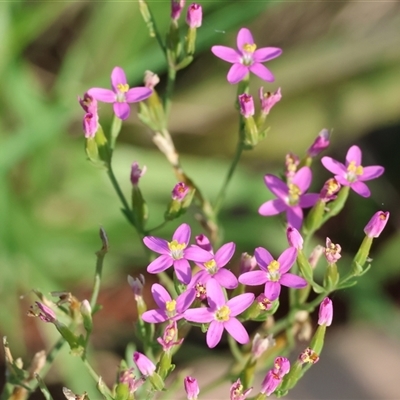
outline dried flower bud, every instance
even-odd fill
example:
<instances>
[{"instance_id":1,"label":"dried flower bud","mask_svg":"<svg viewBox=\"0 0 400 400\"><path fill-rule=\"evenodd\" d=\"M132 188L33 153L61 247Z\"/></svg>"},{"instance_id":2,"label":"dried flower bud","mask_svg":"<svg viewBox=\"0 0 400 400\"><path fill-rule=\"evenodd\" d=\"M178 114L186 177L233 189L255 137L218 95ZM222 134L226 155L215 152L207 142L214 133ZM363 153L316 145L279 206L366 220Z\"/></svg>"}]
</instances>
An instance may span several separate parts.
<instances>
[{"instance_id":1,"label":"dried flower bud","mask_svg":"<svg viewBox=\"0 0 400 400\"><path fill-rule=\"evenodd\" d=\"M240 263L240 275L244 273L249 272L255 269L257 265L257 262L254 256L249 255L246 251L245 253L242 253Z\"/></svg>"},{"instance_id":2,"label":"dried flower bud","mask_svg":"<svg viewBox=\"0 0 400 400\"><path fill-rule=\"evenodd\" d=\"M230 400L245 400L252 390L252 387L245 390L244 389L243 385L241 383L240 378L230 386Z\"/></svg>"},{"instance_id":3,"label":"dried flower bud","mask_svg":"<svg viewBox=\"0 0 400 400\"><path fill-rule=\"evenodd\" d=\"M372 217L366 226L365 225L364 231L367 236L371 238L375 238L379 237L386 225L389 218L390 214L389 212L377 211Z\"/></svg>"},{"instance_id":4,"label":"dried flower bud","mask_svg":"<svg viewBox=\"0 0 400 400\"><path fill-rule=\"evenodd\" d=\"M172 191L172 199L176 201L182 202L185 198L187 194L188 194L190 189L189 188L184 182L179 182L179 183L175 185Z\"/></svg>"},{"instance_id":5,"label":"dried flower bud","mask_svg":"<svg viewBox=\"0 0 400 400\"><path fill-rule=\"evenodd\" d=\"M275 341L272 334L267 336L268 337L263 337L258 333L257 332L253 339L251 352L252 354L254 359L256 359L260 358L263 353L269 348L275 346Z\"/></svg>"},{"instance_id":6,"label":"dried flower bud","mask_svg":"<svg viewBox=\"0 0 400 400\"><path fill-rule=\"evenodd\" d=\"M141 169L140 169L138 164L136 161L132 163L131 170L130 179L133 186L137 186L139 182L139 179L145 174L147 170L146 166L145 166Z\"/></svg>"},{"instance_id":7,"label":"dried flower bud","mask_svg":"<svg viewBox=\"0 0 400 400\"><path fill-rule=\"evenodd\" d=\"M176 322L175 321L170 324L166 326L165 331L164 329L163 337L157 339L158 343L163 347L163 351L165 351L165 352L169 350L174 346L182 344L182 343L184 339L183 338L178 340L178 336L177 335L178 331Z\"/></svg>"},{"instance_id":8,"label":"dried flower bud","mask_svg":"<svg viewBox=\"0 0 400 400\"><path fill-rule=\"evenodd\" d=\"M146 70L145 72L144 79L144 83L145 87L146 87L153 90L156 85L160 82L160 79L158 75L149 70Z\"/></svg>"},{"instance_id":9,"label":"dried flower bud","mask_svg":"<svg viewBox=\"0 0 400 400\"><path fill-rule=\"evenodd\" d=\"M341 257L341 253L340 255L341 250L341 246L338 244L333 244L329 238L326 238L325 256L329 264L331 264L336 263Z\"/></svg>"},{"instance_id":10,"label":"dried flower bud","mask_svg":"<svg viewBox=\"0 0 400 400\"><path fill-rule=\"evenodd\" d=\"M323 253L324 253L325 249L323 246L319 245L317 245L312 251L309 257L308 261L312 269L315 269L319 260Z\"/></svg>"},{"instance_id":11,"label":"dried flower bud","mask_svg":"<svg viewBox=\"0 0 400 400\"><path fill-rule=\"evenodd\" d=\"M310 348L308 347L300 354L299 359L302 364L308 363L313 364L317 363L319 361L319 357L317 353Z\"/></svg>"}]
</instances>

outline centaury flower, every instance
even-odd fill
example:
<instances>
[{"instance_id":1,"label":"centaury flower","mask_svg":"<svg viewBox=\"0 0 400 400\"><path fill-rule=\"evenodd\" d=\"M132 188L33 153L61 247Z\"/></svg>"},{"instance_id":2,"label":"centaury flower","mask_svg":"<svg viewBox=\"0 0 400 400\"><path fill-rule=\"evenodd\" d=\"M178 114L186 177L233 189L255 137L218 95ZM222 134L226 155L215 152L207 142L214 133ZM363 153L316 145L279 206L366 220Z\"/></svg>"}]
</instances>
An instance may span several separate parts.
<instances>
[{"instance_id":1,"label":"centaury flower","mask_svg":"<svg viewBox=\"0 0 400 400\"><path fill-rule=\"evenodd\" d=\"M255 251L254 255L261 270L252 271L242 274L239 278L239 282L246 285L255 286L265 284L264 293L267 298L271 301L276 300L279 296L281 289L281 285L299 289L304 287L308 284L305 279L299 276L289 273L288 272L295 262L297 255L297 250L293 247L286 249L276 261L267 250L259 246Z\"/></svg>"},{"instance_id":2,"label":"centaury flower","mask_svg":"<svg viewBox=\"0 0 400 400\"><path fill-rule=\"evenodd\" d=\"M213 256L209 252L195 245L189 245L191 231L190 226L186 224L183 224L178 227L173 235L171 243L163 239L151 236L147 236L143 238L143 241L146 246L157 253L162 254L148 265L147 272L155 274L160 273L173 265L174 267L177 278L183 283L188 284L191 278L191 268L188 260L199 262L205 262L210 260Z\"/></svg>"},{"instance_id":3,"label":"centaury flower","mask_svg":"<svg viewBox=\"0 0 400 400\"><path fill-rule=\"evenodd\" d=\"M335 174L335 178L342 186L350 186L355 192L363 197L370 197L370 190L364 182L370 180L377 178L384 173L384 167L380 166L373 166L363 167L361 163L362 157L361 149L355 145L348 150L346 157L346 163L345 165L340 162L329 157L324 157L320 160L326 169Z\"/></svg>"},{"instance_id":4,"label":"centaury flower","mask_svg":"<svg viewBox=\"0 0 400 400\"><path fill-rule=\"evenodd\" d=\"M97 100L109 103L113 103L114 112L117 117L123 120L127 119L130 114L130 108L128 104L145 100L152 94L152 90L146 87L141 87L129 88L124 70L119 67L115 67L111 74L111 82L112 90L101 88L92 88L88 90L87 94Z\"/></svg>"},{"instance_id":5,"label":"centaury flower","mask_svg":"<svg viewBox=\"0 0 400 400\"><path fill-rule=\"evenodd\" d=\"M303 218L303 208L308 208L313 206L319 198L319 194L315 193L305 193L308 189L311 183L312 177L312 173L310 168L306 166L298 170L288 184L287 184L277 177L270 174L265 175L264 180L266 185L270 191L278 197L278 199L270 200L261 205L258 211L262 216L270 216L278 214L285 211L289 225L300 231Z\"/></svg>"},{"instance_id":6,"label":"centaury flower","mask_svg":"<svg viewBox=\"0 0 400 400\"><path fill-rule=\"evenodd\" d=\"M207 332L206 341L209 348L213 348L220 342L224 328L239 344L245 344L249 342L249 336L242 324L236 317L246 309L253 303L255 297L253 293L245 293L237 296L227 301L220 286L216 280L209 280L206 286L207 296L209 307L197 308L186 310L184 314L185 319L192 322L205 323L210 323Z\"/></svg>"},{"instance_id":7,"label":"centaury flower","mask_svg":"<svg viewBox=\"0 0 400 400\"><path fill-rule=\"evenodd\" d=\"M232 84L236 84L245 78L250 71L265 81L270 82L274 82L274 76L262 63L278 57L282 52L281 48L267 47L258 49L253 39L251 32L246 28L241 28L237 36L237 50L224 46L213 46L211 50L213 54L225 61L229 62L233 64L228 73L227 78L228 82Z\"/></svg>"}]
</instances>

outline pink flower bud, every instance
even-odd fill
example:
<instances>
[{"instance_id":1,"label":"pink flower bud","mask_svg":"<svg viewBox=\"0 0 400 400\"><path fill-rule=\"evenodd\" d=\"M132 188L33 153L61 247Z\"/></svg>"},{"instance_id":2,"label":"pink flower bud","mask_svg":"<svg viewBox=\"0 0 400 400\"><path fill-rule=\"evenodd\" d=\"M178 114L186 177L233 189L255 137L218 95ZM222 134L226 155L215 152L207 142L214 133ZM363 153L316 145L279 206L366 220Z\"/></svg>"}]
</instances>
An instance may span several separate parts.
<instances>
[{"instance_id":1,"label":"pink flower bud","mask_svg":"<svg viewBox=\"0 0 400 400\"><path fill-rule=\"evenodd\" d=\"M177 21L179 18L183 8L184 8L185 2L185 0L171 0L171 18L175 21Z\"/></svg>"},{"instance_id":2,"label":"pink flower bud","mask_svg":"<svg viewBox=\"0 0 400 400\"><path fill-rule=\"evenodd\" d=\"M277 357L274 362L274 373L281 378L289 372L290 368L290 363L288 359L284 357Z\"/></svg>"},{"instance_id":3,"label":"pink flower bud","mask_svg":"<svg viewBox=\"0 0 400 400\"><path fill-rule=\"evenodd\" d=\"M320 193L319 198L326 203L326 202L334 200L337 196L336 195L339 191L341 187L340 183L334 178L329 178L325 183Z\"/></svg>"},{"instance_id":4,"label":"pink flower bud","mask_svg":"<svg viewBox=\"0 0 400 400\"><path fill-rule=\"evenodd\" d=\"M265 394L268 396L272 394L275 391L282 381L281 377L275 374L273 370L268 371L268 372L261 385L261 393Z\"/></svg>"},{"instance_id":5,"label":"pink flower bud","mask_svg":"<svg viewBox=\"0 0 400 400\"><path fill-rule=\"evenodd\" d=\"M341 257L341 246L338 244L333 244L329 238L326 238L325 256L329 264L333 264L337 262Z\"/></svg>"},{"instance_id":6,"label":"pink flower bud","mask_svg":"<svg viewBox=\"0 0 400 400\"><path fill-rule=\"evenodd\" d=\"M144 77L144 81L145 87L146 87L153 90L153 89L160 81L158 75L149 70L146 70L145 73Z\"/></svg>"},{"instance_id":7,"label":"pink flower bud","mask_svg":"<svg viewBox=\"0 0 400 400\"><path fill-rule=\"evenodd\" d=\"M317 245L312 251L308 259L308 261L312 269L315 269L319 260L323 253L324 253L325 249L323 246L319 245Z\"/></svg>"},{"instance_id":8,"label":"pink flower bud","mask_svg":"<svg viewBox=\"0 0 400 400\"><path fill-rule=\"evenodd\" d=\"M203 249L212 253L213 251L212 246L208 238L208 237L203 234L201 234L195 237L196 243L196 244Z\"/></svg>"},{"instance_id":9,"label":"pink flower bud","mask_svg":"<svg viewBox=\"0 0 400 400\"><path fill-rule=\"evenodd\" d=\"M86 113L90 113L94 115L97 115L98 111L97 102L97 100L95 99L87 93L85 93L83 97L83 98L78 97L78 100L81 106Z\"/></svg>"},{"instance_id":10,"label":"pink flower bud","mask_svg":"<svg viewBox=\"0 0 400 400\"><path fill-rule=\"evenodd\" d=\"M367 236L371 238L375 238L379 237L386 225L389 218L390 214L389 212L378 211L378 212L374 214L366 226L365 225L364 231Z\"/></svg>"},{"instance_id":11,"label":"pink flower bud","mask_svg":"<svg viewBox=\"0 0 400 400\"><path fill-rule=\"evenodd\" d=\"M322 129L318 135L314 142L307 151L308 156L310 157L314 157L321 153L321 152L329 146L330 142L329 140L330 136L330 132L326 129Z\"/></svg>"},{"instance_id":12,"label":"pink flower bud","mask_svg":"<svg viewBox=\"0 0 400 400\"><path fill-rule=\"evenodd\" d=\"M241 114L246 118L250 118L249 117L254 115L255 110L254 109L254 103L253 98L252 96L245 93L238 96Z\"/></svg>"},{"instance_id":13,"label":"pink flower bud","mask_svg":"<svg viewBox=\"0 0 400 400\"><path fill-rule=\"evenodd\" d=\"M83 119L83 130L86 138L90 138L94 137L98 129L98 116L92 113L87 112L89 113L86 113Z\"/></svg>"},{"instance_id":14,"label":"pink flower bud","mask_svg":"<svg viewBox=\"0 0 400 400\"><path fill-rule=\"evenodd\" d=\"M327 297L321 302L319 310L319 315L318 324L321 325L330 326L332 322L333 316L333 305L331 300Z\"/></svg>"},{"instance_id":15,"label":"pink flower bud","mask_svg":"<svg viewBox=\"0 0 400 400\"><path fill-rule=\"evenodd\" d=\"M146 173L147 169L147 167L145 166L141 169L140 169L138 164L136 161L132 163L131 170L130 179L133 186L137 186L139 182L139 179Z\"/></svg>"},{"instance_id":16,"label":"pink flower bud","mask_svg":"<svg viewBox=\"0 0 400 400\"><path fill-rule=\"evenodd\" d=\"M184 385L188 400L196 400L200 391L199 388L198 384L196 379L189 376L188 376L184 378Z\"/></svg>"},{"instance_id":17,"label":"pink flower bud","mask_svg":"<svg viewBox=\"0 0 400 400\"><path fill-rule=\"evenodd\" d=\"M202 22L202 6L196 3L192 3L189 7L187 12L186 21L190 28L198 28L201 26Z\"/></svg>"},{"instance_id":18,"label":"pink flower bud","mask_svg":"<svg viewBox=\"0 0 400 400\"><path fill-rule=\"evenodd\" d=\"M318 362L319 361L319 357L317 353L313 350L311 348L307 348L300 354L299 359L302 364L308 363L310 364L314 364Z\"/></svg>"},{"instance_id":19,"label":"pink flower bud","mask_svg":"<svg viewBox=\"0 0 400 400\"><path fill-rule=\"evenodd\" d=\"M303 248L303 239L299 231L291 226L288 226L286 233L287 235L287 239L290 247L293 247L299 250Z\"/></svg>"},{"instance_id":20,"label":"pink flower bud","mask_svg":"<svg viewBox=\"0 0 400 400\"><path fill-rule=\"evenodd\" d=\"M175 185L172 191L172 199L177 201L180 202L184 200L189 191L189 187L184 183L183 182L179 182L179 183Z\"/></svg>"},{"instance_id":21,"label":"pink flower bud","mask_svg":"<svg viewBox=\"0 0 400 400\"><path fill-rule=\"evenodd\" d=\"M245 390L244 389L243 385L241 383L240 378L230 386L230 400L245 400L252 390L252 388L249 388Z\"/></svg>"},{"instance_id":22,"label":"pink flower bud","mask_svg":"<svg viewBox=\"0 0 400 400\"><path fill-rule=\"evenodd\" d=\"M242 253L240 263L240 275L244 273L249 272L255 269L257 265L257 262L254 256L252 256L245 252L246 253Z\"/></svg>"},{"instance_id":23,"label":"pink flower bud","mask_svg":"<svg viewBox=\"0 0 400 400\"><path fill-rule=\"evenodd\" d=\"M280 101L282 97L280 88L279 87L275 93L268 92L264 93L263 92L263 87L260 87L259 92L259 97L261 104L261 111L262 113L267 115L275 104Z\"/></svg>"},{"instance_id":24,"label":"pink flower bud","mask_svg":"<svg viewBox=\"0 0 400 400\"><path fill-rule=\"evenodd\" d=\"M155 372L156 368L156 367L152 361L143 354L139 352L135 352L133 356L133 360L140 372L145 376L150 376Z\"/></svg>"}]
</instances>

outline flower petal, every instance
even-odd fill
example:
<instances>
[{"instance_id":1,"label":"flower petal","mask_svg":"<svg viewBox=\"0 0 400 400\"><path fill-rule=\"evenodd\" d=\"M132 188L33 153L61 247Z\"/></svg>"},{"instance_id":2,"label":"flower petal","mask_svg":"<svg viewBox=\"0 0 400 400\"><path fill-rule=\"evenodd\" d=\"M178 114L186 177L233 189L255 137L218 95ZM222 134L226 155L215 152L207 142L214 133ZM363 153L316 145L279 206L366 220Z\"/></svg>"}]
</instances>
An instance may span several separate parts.
<instances>
[{"instance_id":1,"label":"flower petal","mask_svg":"<svg viewBox=\"0 0 400 400\"><path fill-rule=\"evenodd\" d=\"M299 276L289 273L285 273L287 274L282 275L280 280L280 284L288 287L300 289L306 287L307 285L307 281L303 278Z\"/></svg>"},{"instance_id":2,"label":"flower petal","mask_svg":"<svg viewBox=\"0 0 400 400\"><path fill-rule=\"evenodd\" d=\"M253 60L258 63L265 62L275 58L281 55L282 53L282 49L273 47L263 47L265 48L260 48L255 51L253 55Z\"/></svg>"},{"instance_id":3,"label":"flower petal","mask_svg":"<svg viewBox=\"0 0 400 400\"><path fill-rule=\"evenodd\" d=\"M248 67L245 66L239 63L234 63L236 64L233 64L228 72L227 77L228 82L231 84L235 84L241 81L245 78L249 71Z\"/></svg>"},{"instance_id":4,"label":"flower petal","mask_svg":"<svg viewBox=\"0 0 400 400\"><path fill-rule=\"evenodd\" d=\"M233 289L237 287L238 285L238 281L235 275L230 271L224 268L222 268L214 275L214 279L223 287L227 289Z\"/></svg>"},{"instance_id":5,"label":"flower petal","mask_svg":"<svg viewBox=\"0 0 400 400\"><path fill-rule=\"evenodd\" d=\"M176 229L172 237L172 239L177 241L177 242L181 244L184 243L186 244L186 247L189 243L191 235L191 229L189 225L185 223L183 223Z\"/></svg>"},{"instance_id":6,"label":"flower petal","mask_svg":"<svg viewBox=\"0 0 400 400\"><path fill-rule=\"evenodd\" d=\"M116 100L116 95L113 91L108 89L98 88L94 87L96 88L92 88L87 91L87 94L91 96L96 100L108 103L114 103Z\"/></svg>"},{"instance_id":7,"label":"flower petal","mask_svg":"<svg viewBox=\"0 0 400 400\"><path fill-rule=\"evenodd\" d=\"M187 310L192 304L194 301L196 297L196 293L195 289L191 288L192 289L188 289L184 292L179 295L176 300L176 311L180 314Z\"/></svg>"},{"instance_id":8,"label":"flower petal","mask_svg":"<svg viewBox=\"0 0 400 400\"><path fill-rule=\"evenodd\" d=\"M347 173L347 169L346 169L345 165L334 159L330 157L324 156L326 157L322 157L321 162L326 169L332 173L335 174L342 176Z\"/></svg>"},{"instance_id":9,"label":"flower petal","mask_svg":"<svg viewBox=\"0 0 400 400\"><path fill-rule=\"evenodd\" d=\"M294 263L295 263L297 256L297 249L293 247L291 247L282 252L277 261L281 264L279 270L280 274L283 274L290 270Z\"/></svg>"},{"instance_id":10,"label":"flower petal","mask_svg":"<svg viewBox=\"0 0 400 400\"><path fill-rule=\"evenodd\" d=\"M269 252L269 251L262 247L257 247L255 250L254 255L258 264L259 264L260 268L266 271L268 266L274 259L270 253Z\"/></svg>"},{"instance_id":11,"label":"flower petal","mask_svg":"<svg viewBox=\"0 0 400 400\"><path fill-rule=\"evenodd\" d=\"M183 317L188 321L202 323L207 323L211 322L214 318L213 314L208 308L202 307L203 308L199 308L189 309L184 312Z\"/></svg>"},{"instance_id":12,"label":"flower petal","mask_svg":"<svg viewBox=\"0 0 400 400\"><path fill-rule=\"evenodd\" d=\"M350 147L346 155L346 166L352 162L355 162L356 166L362 165L361 164L362 158L362 154L361 150L358 146L354 145Z\"/></svg>"},{"instance_id":13,"label":"flower petal","mask_svg":"<svg viewBox=\"0 0 400 400\"><path fill-rule=\"evenodd\" d=\"M209 326L208 331L207 329L206 341L209 348L213 348L220 342L223 332L224 328L223 323L215 321L212 321Z\"/></svg>"},{"instance_id":14,"label":"flower petal","mask_svg":"<svg viewBox=\"0 0 400 400\"><path fill-rule=\"evenodd\" d=\"M240 321L235 318L230 318L229 320L224 323L224 327L228 332L235 340L241 344L245 344L249 342L249 336L246 330Z\"/></svg>"},{"instance_id":15,"label":"flower petal","mask_svg":"<svg viewBox=\"0 0 400 400\"><path fill-rule=\"evenodd\" d=\"M264 292L265 296L271 301L273 301L277 299L279 297L281 289L281 286L279 282L275 282L269 281L265 284Z\"/></svg>"},{"instance_id":16,"label":"flower petal","mask_svg":"<svg viewBox=\"0 0 400 400\"><path fill-rule=\"evenodd\" d=\"M236 247L234 242L230 242L225 244L219 249L218 249L214 256L214 259L219 269L225 266L231 259L235 251L235 247Z\"/></svg>"},{"instance_id":17,"label":"flower petal","mask_svg":"<svg viewBox=\"0 0 400 400\"><path fill-rule=\"evenodd\" d=\"M302 208L308 208L314 206L315 203L317 202L320 195L316 193L308 193L306 194L305 194L300 197L299 206Z\"/></svg>"},{"instance_id":18,"label":"flower petal","mask_svg":"<svg viewBox=\"0 0 400 400\"><path fill-rule=\"evenodd\" d=\"M357 178L361 181L365 181L377 178L383 174L385 170L384 167L380 166L369 166L363 168L363 174Z\"/></svg>"},{"instance_id":19,"label":"flower petal","mask_svg":"<svg viewBox=\"0 0 400 400\"><path fill-rule=\"evenodd\" d=\"M126 102L130 103L139 102L144 100L151 96L152 92L152 90L146 87L136 87L128 90L125 94L125 96Z\"/></svg>"},{"instance_id":20,"label":"flower petal","mask_svg":"<svg viewBox=\"0 0 400 400\"><path fill-rule=\"evenodd\" d=\"M126 76L124 71L120 66L119 68L118 66L114 68L111 74L111 84L113 88L116 93L118 92L118 90L117 86L120 84L124 85L128 83L127 82Z\"/></svg>"},{"instance_id":21,"label":"flower petal","mask_svg":"<svg viewBox=\"0 0 400 400\"><path fill-rule=\"evenodd\" d=\"M255 62L249 68L250 71L263 80L267 82L274 82L275 80L274 76L270 70L262 64Z\"/></svg>"},{"instance_id":22,"label":"flower petal","mask_svg":"<svg viewBox=\"0 0 400 400\"><path fill-rule=\"evenodd\" d=\"M252 286L258 286L263 284L267 282L268 280L266 272L257 270L258 271L251 271L241 274L238 279L241 284Z\"/></svg>"},{"instance_id":23,"label":"flower petal","mask_svg":"<svg viewBox=\"0 0 400 400\"><path fill-rule=\"evenodd\" d=\"M184 257L188 260L194 261L196 262L203 263L212 259L213 255L209 252L203 249L196 245L192 245L184 249Z\"/></svg>"},{"instance_id":24,"label":"flower petal","mask_svg":"<svg viewBox=\"0 0 400 400\"><path fill-rule=\"evenodd\" d=\"M240 52L244 51L243 50L243 46L247 45L245 44L250 44L250 45L254 44L254 40L252 35L249 29L245 28L241 28L238 33L237 38L237 47Z\"/></svg>"},{"instance_id":25,"label":"flower petal","mask_svg":"<svg viewBox=\"0 0 400 400\"><path fill-rule=\"evenodd\" d=\"M161 255L153 261L148 265L147 270L150 273L155 274L163 271L170 267L173 263L173 259L168 255Z\"/></svg>"},{"instance_id":26,"label":"flower petal","mask_svg":"<svg viewBox=\"0 0 400 400\"><path fill-rule=\"evenodd\" d=\"M363 197L369 197L371 193L367 185L364 183L360 181L356 181L356 182L350 184L351 189L352 189L358 194Z\"/></svg>"},{"instance_id":27,"label":"flower petal","mask_svg":"<svg viewBox=\"0 0 400 400\"><path fill-rule=\"evenodd\" d=\"M127 102L115 102L113 105L113 109L116 116L122 120L124 120L128 118L130 114L130 108Z\"/></svg>"},{"instance_id":28,"label":"flower petal","mask_svg":"<svg viewBox=\"0 0 400 400\"><path fill-rule=\"evenodd\" d=\"M301 228L302 223L303 219L303 212L301 207L299 206L295 206L293 207L289 207L286 212L287 220L289 224L290 225L298 230L302 229Z\"/></svg>"},{"instance_id":29,"label":"flower petal","mask_svg":"<svg viewBox=\"0 0 400 400\"><path fill-rule=\"evenodd\" d=\"M166 240L152 236L147 236L143 238L143 241L146 246L147 247L153 251L160 254L170 254L170 249L169 251L168 243Z\"/></svg>"},{"instance_id":30,"label":"flower petal","mask_svg":"<svg viewBox=\"0 0 400 400\"><path fill-rule=\"evenodd\" d=\"M273 199L275 200L270 200L264 203L259 207L258 212L261 215L265 216L269 216L276 215L284 211L288 208L289 208L285 202L281 199Z\"/></svg>"},{"instance_id":31,"label":"flower petal","mask_svg":"<svg viewBox=\"0 0 400 400\"><path fill-rule=\"evenodd\" d=\"M308 189L311 183L312 179L312 174L311 170L308 166L304 166L298 170L292 180L292 184L293 183L298 186L302 193L305 193Z\"/></svg>"},{"instance_id":32,"label":"flower petal","mask_svg":"<svg viewBox=\"0 0 400 400\"><path fill-rule=\"evenodd\" d=\"M232 63L239 63L241 58L241 56L237 51L232 48L224 46L213 46L211 49L212 53L219 58L225 61Z\"/></svg>"},{"instance_id":33,"label":"flower petal","mask_svg":"<svg viewBox=\"0 0 400 400\"><path fill-rule=\"evenodd\" d=\"M191 277L191 268L189 263L187 259L181 258L183 259L175 260L173 263L175 272L178 280L183 283L186 284L190 283Z\"/></svg>"},{"instance_id":34,"label":"flower petal","mask_svg":"<svg viewBox=\"0 0 400 400\"><path fill-rule=\"evenodd\" d=\"M157 309L153 310L151 310L147 311L142 314L142 318L145 322L152 323L160 323L165 322L168 318L168 317L164 311Z\"/></svg>"},{"instance_id":35,"label":"flower petal","mask_svg":"<svg viewBox=\"0 0 400 400\"><path fill-rule=\"evenodd\" d=\"M206 285L206 290L208 302L211 309L214 309L222 306L226 304L226 301L222 290L220 285L219 284L215 279L211 278L212 279L209 279Z\"/></svg>"},{"instance_id":36,"label":"flower petal","mask_svg":"<svg viewBox=\"0 0 400 400\"><path fill-rule=\"evenodd\" d=\"M269 190L277 197L281 199L285 199L288 195L288 187L286 183L285 183L280 179L274 175L270 174L266 174L264 177L264 181Z\"/></svg>"},{"instance_id":37,"label":"flower petal","mask_svg":"<svg viewBox=\"0 0 400 400\"><path fill-rule=\"evenodd\" d=\"M240 314L249 307L254 302L255 296L253 293L245 293L234 297L227 302L227 306L229 307L231 311L230 315L234 317Z\"/></svg>"},{"instance_id":38,"label":"flower petal","mask_svg":"<svg viewBox=\"0 0 400 400\"><path fill-rule=\"evenodd\" d=\"M157 305L161 310L165 310L165 304L167 301L171 301L171 297L167 290L161 285L157 283L153 284L151 289L152 295Z\"/></svg>"}]
</instances>

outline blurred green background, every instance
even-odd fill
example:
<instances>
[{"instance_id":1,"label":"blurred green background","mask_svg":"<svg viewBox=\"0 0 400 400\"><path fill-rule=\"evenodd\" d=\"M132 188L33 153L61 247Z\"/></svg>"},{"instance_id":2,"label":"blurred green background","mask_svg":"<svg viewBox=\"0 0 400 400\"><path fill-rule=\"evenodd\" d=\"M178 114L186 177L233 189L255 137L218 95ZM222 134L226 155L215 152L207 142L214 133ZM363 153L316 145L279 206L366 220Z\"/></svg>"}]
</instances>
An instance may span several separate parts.
<instances>
[{"instance_id":1,"label":"blurred green background","mask_svg":"<svg viewBox=\"0 0 400 400\"><path fill-rule=\"evenodd\" d=\"M271 128L268 138L253 151L245 153L231 186L221 220L226 240L237 242L236 262L240 253L261 245L278 254L285 246L285 237L279 217L266 219L257 215L257 208L270 197L262 179L264 174L281 170L288 150L302 156L322 128L333 129L331 145L326 154L343 161L348 147L355 143L363 149L363 165L383 164L387 172L383 177L370 183L372 197L364 200L352 193L344 211L318 233L316 240L324 244L326 235L343 246L343 269L363 238L363 228L372 214L381 209L392 213L386 230L372 248L373 268L356 287L338 294L338 320L350 324L362 320L384 329L390 335L397 336L400 329L399 197L400 63L400 2L268 2L213 1L202 3L204 12L203 25L198 31L198 51L194 62L178 75L170 124L170 128L185 169L210 200L214 200L234 152L237 136L237 114L233 106L237 90L225 80L229 65L211 54L210 48L214 43L234 47L238 28L249 27L259 47L274 46L283 48L283 56L268 63L277 80L269 85L252 76L251 89L254 96L261 85L270 92L281 86L283 98L268 117ZM94 167L86 160L81 122L83 113L76 99L92 86L109 87L110 71L117 65L125 69L131 86L141 85L145 69L150 69L161 76L160 92L164 89L166 64L155 40L150 38L135 2L57 2L13 1L0 3L0 277L0 333L7 336L16 356L28 356L42 347L44 339L53 337L50 330L25 317L32 287L46 292L64 289L87 296L92 280L95 261L94 253L100 246L98 231L100 224L108 232L111 248L106 260L103 301L111 319L124 325L103 326L95 344L121 350L131 334L134 304L125 277L146 266L145 255L136 234L121 215L119 202L104 171ZM135 111L124 124L114 158L115 172L127 196L130 190L130 165L135 160L149 169L141 181L141 188L150 208L150 225L158 224L176 179L167 162L152 143L150 132L138 120ZM169 26L170 1L148 1L161 31L165 32ZM318 190L330 175L317 161L314 165L314 190ZM111 124L112 109L103 103L100 109L101 124L107 127ZM73 377L72 367L63 364L63 380L83 383L83 377ZM159 235L169 235L181 220L161 231ZM193 222L193 234L201 234L201 227ZM129 327L122 335L120 326Z\"/></svg>"}]
</instances>

